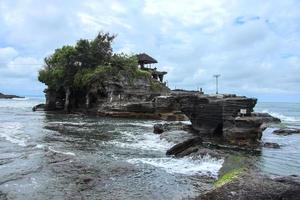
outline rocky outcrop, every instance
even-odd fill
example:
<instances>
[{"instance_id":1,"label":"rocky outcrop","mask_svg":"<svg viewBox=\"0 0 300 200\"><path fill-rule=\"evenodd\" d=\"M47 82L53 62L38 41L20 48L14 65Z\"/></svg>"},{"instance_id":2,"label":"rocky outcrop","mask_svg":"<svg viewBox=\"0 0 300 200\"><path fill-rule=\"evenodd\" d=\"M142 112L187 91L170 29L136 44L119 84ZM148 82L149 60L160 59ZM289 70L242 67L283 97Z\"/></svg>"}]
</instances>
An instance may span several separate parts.
<instances>
[{"instance_id":1,"label":"rocky outcrop","mask_svg":"<svg viewBox=\"0 0 300 200\"><path fill-rule=\"evenodd\" d=\"M181 143L175 145L166 152L167 155L175 155L175 156L181 153L187 149L191 147L197 146L202 144L202 139L199 137L195 137L191 139L189 139Z\"/></svg>"},{"instance_id":2,"label":"rocky outcrop","mask_svg":"<svg viewBox=\"0 0 300 200\"><path fill-rule=\"evenodd\" d=\"M184 121L189 119L180 111L179 103L173 97L167 96L157 96L153 95L148 97L151 99L149 101L145 101L145 99L139 99L141 100L135 99L135 102L124 100L115 101L109 102L105 102L98 106L97 110L91 108L90 110L98 115L116 117L136 118L153 119L158 119L170 121Z\"/></svg>"},{"instance_id":3,"label":"rocky outcrop","mask_svg":"<svg viewBox=\"0 0 300 200\"><path fill-rule=\"evenodd\" d=\"M164 128L163 124L155 124L154 127L154 131L152 131L156 134L160 134L164 132Z\"/></svg>"},{"instance_id":4,"label":"rocky outcrop","mask_svg":"<svg viewBox=\"0 0 300 200\"><path fill-rule=\"evenodd\" d=\"M190 120L192 124L192 129L198 132L198 135L202 137L215 137L221 139L228 144L252 146L258 144L265 126L262 124L273 122L279 122L279 120L267 114L257 113L253 113L253 109L257 101L255 98L248 98L243 96L229 95L206 95L201 92L180 90L172 91L164 84L158 81L145 76L136 77L132 80L124 74L116 79L112 77L102 81L95 81L90 88L81 95L73 96L70 90L60 91L46 90L46 101L45 110L50 110L81 111L103 116L130 118L159 119L173 121L177 121ZM165 127L157 127L155 133L162 133Z\"/></svg>"},{"instance_id":5,"label":"rocky outcrop","mask_svg":"<svg viewBox=\"0 0 300 200\"><path fill-rule=\"evenodd\" d=\"M219 133L224 140L226 142L230 144L248 146L255 146L259 145L259 140L261 139L264 128L263 124L260 120L255 117L247 116L249 117L238 117L224 120L223 127L223 128Z\"/></svg>"},{"instance_id":6,"label":"rocky outcrop","mask_svg":"<svg viewBox=\"0 0 300 200\"><path fill-rule=\"evenodd\" d=\"M266 127L266 124L273 123L279 123L280 120L266 113L253 113L253 109L256 103L256 99L233 95L223 95L211 96L196 92L184 92L173 92L169 97L163 97L176 106L172 107L179 110L189 118L192 124L189 129L189 132L194 131L199 136L206 140L207 138L211 138L215 141L217 141L221 144L226 144L250 147L259 147L263 131ZM168 124L161 124L154 127L154 132L160 134L168 130ZM184 129L176 127L180 130Z\"/></svg>"},{"instance_id":7,"label":"rocky outcrop","mask_svg":"<svg viewBox=\"0 0 300 200\"><path fill-rule=\"evenodd\" d=\"M20 98L24 98L24 97L13 95L6 95L2 93L0 93L0 99L7 99Z\"/></svg>"},{"instance_id":8,"label":"rocky outcrop","mask_svg":"<svg viewBox=\"0 0 300 200\"><path fill-rule=\"evenodd\" d=\"M74 96L67 88L63 91L56 91L49 89L45 89L46 98L45 111L58 110L64 110L68 112L79 111L85 112L102 116L134 118L154 119L158 119L174 121L178 121L189 120L180 110L179 105L175 98L170 97L170 89L165 84L146 76L134 77L128 77L123 74L115 80L113 77L105 81L97 82L97 81L86 91L82 92L82 95Z\"/></svg>"},{"instance_id":9,"label":"rocky outcrop","mask_svg":"<svg viewBox=\"0 0 300 200\"><path fill-rule=\"evenodd\" d=\"M248 172L236 177L232 180L198 197L197 199L206 200L237 200L235 199L246 200L250 199L253 200L259 200L263 199L268 200L280 200L285 199L292 200L296 200L300 199L300 181L299 177L295 176L291 176L274 178L273 179L255 172Z\"/></svg>"},{"instance_id":10,"label":"rocky outcrop","mask_svg":"<svg viewBox=\"0 0 300 200\"><path fill-rule=\"evenodd\" d=\"M45 109L45 104L39 104L35 106L32 108L32 111L44 111Z\"/></svg>"},{"instance_id":11,"label":"rocky outcrop","mask_svg":"<svg viewBox=\"0 0 300 200\"><path fill-rule=\"evenodd\" d=\"M274 134L281 135L285 136L293 134L300 134L300 129L294 128L283 128L273 131Z\"/></svg>"},{"instance_id":12,"label":"rocky outcrop","mask_svg":"<svg viewBox=\"0 0 300 200\"><path fill-rule=\"evenodd\" d=\"M263 147L269 148L273 148L278 149L280 148L280 145L276 143L266 142L264 144L263 142Z\"/></svg>"},{"instance_id":13,"label":"rocky outcrop","mask_svg":"<svg viewBox=\"0 0 300 200\"><path fill-rule=\"evenodd\" d=\"M189 117L192 124L193 129L197 130L202 137L209 137L220 138L225 142L230 144L251 146L254 145L258 145L262 135L264 128L263 124L272 121L273 119L270 115L264 114L252 114L255 105L257 101L256 99L233 95L218 95L214 96L193 94L195 95L181 95L177 97L182 112Z\"/></svg>"},{"instance_id":14,"label":"rocky outcrop","mask_svg":"<svg viewBox=\"0 0 300 200\"><path fill-rule=\"evenodd\" d=\"M253 117L256 117L256 119L261 121L263 123L267 123L265 124L272 123L279 123L282 121L278 118L274 117L271 115L267 113L259 113L253 112L255 113L251 113L252 118Z\"/></svg>"},{"instance_id":15,"label":"rocky outcrop","mask_svg":"<svg viewBox=\"0 0 300 200\"><path fill-rule=\"evenodd\" d=\"M153 132L157 134L159 134L163 133L167 131L181 131L179 130L186 131L191 133L195 132L195 131L190 124L186 124L181 122L176 122L178 123L169 123L159 124L155 124L153 128L154 128ZM168 134L170 134L169 132Z\"/></svg>"},{"instance_id":16,"label":"rocky outcrop","mask_svg":"<svg viewBox=\"0 0 300 200\"><path fill-rule=\"evenodd\" d=\"M180 105L182 112L188 116L192 123L194 129L199 131L202 134L210 134L208 135L218 134L223 127L224 121L228 120L232 120L237 117L241 109L247 110L245 116L250 116L256 103L257 99L243 97L239 97L232 95L225 96L225 95L214 96L202 95L187 95L178 97L179 99Z\"/></svg>"}]
</instances>

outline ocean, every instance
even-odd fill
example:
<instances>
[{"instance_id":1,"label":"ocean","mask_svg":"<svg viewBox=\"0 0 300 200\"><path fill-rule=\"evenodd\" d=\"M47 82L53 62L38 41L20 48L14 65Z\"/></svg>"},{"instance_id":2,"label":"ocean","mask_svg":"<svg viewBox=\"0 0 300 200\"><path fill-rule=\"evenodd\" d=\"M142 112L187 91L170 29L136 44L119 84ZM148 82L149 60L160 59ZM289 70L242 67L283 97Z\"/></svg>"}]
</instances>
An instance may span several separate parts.
<instances>
[{"instance_id":1,"label":"ocean","mask_svg":"<svg viewBox=\"0 0 300 200\"><path fill-rule=\"evenodd\" d=\"M165 154L166 150L175 144L160 139L159 135L153 134L153 125L163 121L103 118L80 115L66 115L54 113L32 112L32 107L44 101L40 98L27 98L23 99L0 100L0 194L5 193L10 199L78 199L82 198L95 199L138 199L178 199L194 197L212 187L212 183L217 177L224 160L205 156L196 160L188 157L180 158L167 157ZM300 103L259 103L254 110L267 112L283 120L281 124L272 126L265 130L262 140L266 142L275 142L281 145L281 149L273 149L263 148L261 155L257 155L257 167L267 174L274 175L288 175L295 174L300 175L300 134L285 136L273 135L272 131L280 127L295 127L300 128Z\"/></svg>"},{"instance_id":2,"label":"ocean","mask_svg":"<svg viewBox=\"0 0 300 200\"><path fill-rule=\"evenodd\" d=\"M262 154L259 158L259 165L265 172L276 175L300 175L300 134L297 134L285 136L280 136L271 133L278 128L300 128L300 103L270 103L260 102L255 106L255 111L260 112L266 112L277 118L281 119L282 123L272 126L266 129L263 134L262 141L265 142L272 142L280 144L280 149L264 148L262 150Z\"/></svg>"}]
</instances>

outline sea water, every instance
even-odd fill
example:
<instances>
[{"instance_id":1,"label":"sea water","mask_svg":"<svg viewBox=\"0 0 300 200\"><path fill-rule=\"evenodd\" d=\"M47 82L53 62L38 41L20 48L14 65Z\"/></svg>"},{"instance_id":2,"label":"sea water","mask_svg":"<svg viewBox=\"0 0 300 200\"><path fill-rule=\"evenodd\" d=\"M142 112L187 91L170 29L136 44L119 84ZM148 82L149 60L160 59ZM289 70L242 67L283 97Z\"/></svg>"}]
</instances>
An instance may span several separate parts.
<instances>
[{"instance_id":1,"label":"sea water","mask_svg":"<svg viewBox=\"0 0 300 200\"><path fill-rule=\"evenodd\" d=\"M255 111L262 112L266 112L277 118L281 119L282 123L272 126L266 129L263 134L262 141L265 142L272 142L280 144L280 149L264 148L262 150L262 154L259 158L258 166L262 168L262 170L268 173L278 175L300 175L300 133L286 136L284 136L273 134L273 131L279 128L300 128L300 103L290 103L286 102L282 103L264 103L260 103L255 107Z\"/></svg>"}]
</instances>

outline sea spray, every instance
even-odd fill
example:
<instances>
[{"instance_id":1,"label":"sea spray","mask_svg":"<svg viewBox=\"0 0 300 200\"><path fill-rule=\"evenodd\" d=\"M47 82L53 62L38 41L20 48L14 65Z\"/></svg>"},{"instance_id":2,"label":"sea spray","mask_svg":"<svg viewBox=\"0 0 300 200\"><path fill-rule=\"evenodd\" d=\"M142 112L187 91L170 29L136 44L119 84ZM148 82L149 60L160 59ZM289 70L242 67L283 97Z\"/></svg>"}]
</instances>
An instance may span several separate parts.
<instances>
[{"instance_id":1,"label":"sea spray","mask_svg":"<svg viewBox=\"0 0 300 200\"><path fill-rule=\"evenodd\" d=\"M223 159L219 159L213 158L208 155L204 155L206 156L199 157L196 159L191 157L177 158L168 157L160 158L138 158L130 159L126 160L130 163L135 164L142 164L151 165L155 167L157 167L169 173L174 174L194 175L209 176L215 178L218 176L218 173L224 161Z\"/></svg>"}]
</instances>

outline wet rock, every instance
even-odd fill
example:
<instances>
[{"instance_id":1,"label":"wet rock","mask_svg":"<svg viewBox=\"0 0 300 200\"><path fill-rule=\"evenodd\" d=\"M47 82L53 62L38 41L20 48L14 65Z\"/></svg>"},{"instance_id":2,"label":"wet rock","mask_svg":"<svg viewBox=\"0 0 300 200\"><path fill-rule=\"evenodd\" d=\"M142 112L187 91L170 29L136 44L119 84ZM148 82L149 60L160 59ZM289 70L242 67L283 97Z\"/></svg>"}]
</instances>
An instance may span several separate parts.
<instances>
[{"instance_id":1,"label":"wet rock","mask_svg":"<svg viewBox=\"0 0 300 200\"><path fill-rule=\"evenodd\" d=\"M189 139L191 139L195 137L195 135L191 133L181 130L175 130L173 131L169 131L163 132L160 136L160 138L165 140L171 143L175 143L175 144L184 142L185 141Z\"/></svg>"},{"instance_id":2,"label":"wet rock","mask_svg":"<svg viewBox=\"0 0 300 200\"><path fill-rule=\"evenodd\" d=\"M39 104L35 106L32 108L32 111L44 111L45 109L45 104Z\"/></svg>"},{"instance_id":3,"label":"wet rock","mask_svg":"<svg viewBox=\"0 0 300 200\"><path fill-rule=\"evenodd\" d=\"M8 200L8 199L6 194L0 191L0 200Z\"/></svg>"},{"instance_id":4,"label":"wet rock","mask_svg":"<svg viewBox=\"0 0 300 200\"><path fill-rule=\"evenodd\" d=\"M262 145L267 148L272 148L279 149L280 147L280 145L276 143L267 142Z\"/></svg>"},{"instance_id":5,"label":"wet rock","mask_svg":"<svg viewBox=\"0 0 300 200\"><path fill-rule=\"evenodd\" d=\"M34 173L40 172L41 171L43 167L41 166L38 166L34 167L26 169L20 170L21 171L11 173L1 177L0 184L1 185L2 185L9 182L24 178L24 176Z\"/></svg>"},{"instance_id":6,"label":"wet rock","mask_svg":"<svg viewBox=\"0 0 300 200\"><path fill-rule=\"evenodd\" d=\"M296 175L292 175L288 176L278 177L274 178L275 181L288 184L292 184L300 186L300 177Z\"/></svg>"},{"instance_id":7,"label":"wet rock","mask_svg":"<svg viewBox=\"0 0 300 200\"><path fill-rule=\"evenodd\" d=\"M76 182L77 187L81 190L83 190L92 189L94 186L94 182L95 182L93 178L90 176L86 175L82 175L80 176L79 176Z\"/></svg>"},{"instance_id":8,"label":"wet rock","mask_svg":"<svg viewBox=\"0 0 300 200\"><path fill-rule=\"evenodd\" d=\"M248 172L236 177L231 181L224 184L198 197L198 199L205 200L233 200L237 199L244 200L248 199L255 200L262 200L260 199L269 200L279 200L286 199L293 200L300 199L300 188L299 181L294 179L295 178L288 177L273 179L262 175L256 172Z\"/></svg>"},{"instance_id":9,"label":"wet rock","mask_svg":"<svg viewBox=\"0 0 300 200\"><path fill-rule=\"evenodd\" d=\"M176 153L176 157L182 157L187 156L193 153L198 152L200 147L197 147L193 146L191 147L190 147L177 154Z\"/></svg>"},{"instance_id":10,"label":"wet rock","mask_svg":"<svg viewBox=\"0 0 300 200\"><path fill-rule=\"evenodd\" d=\"M251 116L258 118L260 118L261 122L266 123L279 123L282 121L278 118L274 117L271 115L267 113L252 113Z\"/></svg>"},{"instance_id":11,"label":"wet rock","mask_svg":"<svg viewBox=\"0 0 300 200\"><path fill-rule=\"evenodd\" d=\"M205 148L200 148L200 149L192 155L195 157L200 157L198 156L202 157L208 155L214 158L220 159L224 156L224 152L220 151L220 150Z\"/></svg>"},{"instance_id":12,"label":"wet rock","mask_svg":"<svg viewBox=\"0 0 300 200\"><path fill-rule=\"evenodd\" d=\"M273 131L274 134L281 135L285 136L293 134L300 134L300 129L294 128L284 128L280 129Z\"/></svg>"},{"instance_id":13,"label":"wet rock","mask_svg":"<svg viewBox=\"0 0 300 200\"><path fill-rule=\"evenodd\" d=\"M192 156L193 158L198 159L199 157L210 156L217 159L221 159L224 155L223 152L219 151L220 150L206 148L202 146L192 146L181 152L176 155L176 157Z\"/></svg>"},{"instance_id":14,"label":"wet rock","mask_svg":"<svg viewBox=\"0 0 300 200\"><path fill-rule=\"evenodd\" d=\"M225 141L230 144L235 145L241 146L256 147L259 145L259 140L261 139L262 135L263 128L262 125L263 123L258 118L254 117L236 117L238 118L225 120L223 126L223 131L222 135Z\"/></svg>"},{"instance_id":15,"label":"wet rock","mask_svg":"<svg viewBox=\"0 0 300 200\"><path fill-rule=\"evenodd\" d=\"M199 137L194 137L196 138L189 139L181 143L175 145L166 152L167 155L175 155L175 156L187 149L194 146L201 145L202 143L202 139Z\"/></svg>"},{"instance_id":16,"label":"wet rock","mask_svg":"<svg viewBox=\"0 0 300 200\"><path fill-rule=\"evenodd\" d=\"M160 134L164 132L164 128L162 124L155 124L154 127L154 133L156 134Z\"/></svg>"},{"instance_id":17,"label":"wet rock","mask_svg":"<svg viewBox=\"0 0 300 200\"><path fill-rule=\"evenodd\" d=\"M175 123L171 123L157 124L154 125L154 133L160 133L158 134L168 131L176 131L181 130L186 131L191 133L195 133L195 131L192 127L191 125L182 123L183 122L179 122Z\"/></svg>"}]
</instances>

